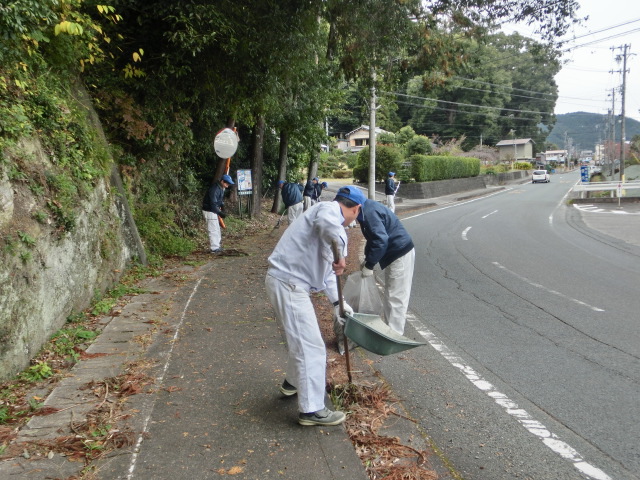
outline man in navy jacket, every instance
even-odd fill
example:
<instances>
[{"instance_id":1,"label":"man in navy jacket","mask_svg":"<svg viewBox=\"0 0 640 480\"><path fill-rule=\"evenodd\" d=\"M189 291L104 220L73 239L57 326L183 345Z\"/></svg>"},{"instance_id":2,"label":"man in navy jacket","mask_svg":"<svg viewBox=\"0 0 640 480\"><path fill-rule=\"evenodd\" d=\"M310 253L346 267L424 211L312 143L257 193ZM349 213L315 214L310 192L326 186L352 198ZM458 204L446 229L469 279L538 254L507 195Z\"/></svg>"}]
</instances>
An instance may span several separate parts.
<instances>
[{"instance_id":1,"label":"man in navy jacket","mask_svg":"<svg viewBox=\"0 0 640 480\"><path fill-rule=\"evenodd\" d=\"M295 183L291 183L280 180L278 184L281 191L282 199L284 204L287 209L287 217L290 225L303 211L303 204L302 185Z\"/></svg>"},{"instance_id":2,"label":"man in navy jacket","mask_svg":"<svg viewBox=\"0 0 640 480\"><path fill-rule=\"evenodd\" d=\"M395 199L396 189L395 176L395 172L389 172L388 177L385 184L385 192L387 204L388 208L393 212L395 212Z\"/></svg>"},{"instance_id":3,"label":"man in navy jacket","mask_svg":"<svg viewBox=\"0 0 640 480\"><path fill-rule=\"evenodd\" d=\"M224 190L235 184L230 176L226 174L221 177L219 181L211 185L204 197L202 208L210 241L210 249L211 253L218 254L222 253L221 242L221 233L218 216L224 219L226 215L222 210L224 203Z\"/></svg>"},{"instance_id":4,"label":"man in navy jacket","mask_svg":"<svg viewBox=\"0 0 640 480\"><path fill-rule=\"evenodd\" d=\"M403 334L405 325L411 289L415 258L415 251L412 239L396 215L385 206L375 200L367 199L363 205L357 218L366 241L364 263L361 270L363 276L373 276L373 269L377 263L384 273L385 279L384 312L386 320L390 327L399 334Z\"/></svg>"}]
</instances>

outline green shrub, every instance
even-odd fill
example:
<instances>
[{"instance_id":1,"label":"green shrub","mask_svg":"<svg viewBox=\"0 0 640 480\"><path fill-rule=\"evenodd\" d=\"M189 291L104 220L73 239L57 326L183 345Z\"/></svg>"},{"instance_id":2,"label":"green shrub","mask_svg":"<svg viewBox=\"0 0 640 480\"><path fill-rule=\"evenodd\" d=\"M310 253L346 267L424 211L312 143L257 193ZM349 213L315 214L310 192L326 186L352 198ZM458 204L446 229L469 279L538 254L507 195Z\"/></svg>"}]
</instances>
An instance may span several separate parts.
<instances>
[{"instance_id":1,"label":"green shrub","mask_svg":"<svg viewBox=\"0 0 640 480\"><path fill-rule=\"evenodd\" d=\"M515 162L513 165L513 169L516 170L530 170L533 168L530 162Z\"/></svg>"},{"instance_id":2,"label":"green shrub","mask_svg":"<svg viewBox=\"0 0 640 480\"><path fill-rule=\"evenodd\" d=\"M432 153L433 147L429 138L421 135L416 135L407 142L405 147L406 149L406 155L410 157L411 156L416 154L427 155Z\"/></svg>"},{"instance_id":3,"label":"green shrub","mask_svg":"<svg viewBox=\"0 0 640 480\"><path fill-rule=\"evenodd\" d=\"M480 160L475 158L468 157L438 156L413 155L410 159L412 166L412 174L414 179L419 182L472 177L479 175L480 171Z\"/></svg>"},{"instance_id":4,"label":"green shrub","mask_svg":"<svg viewBox=\"0 0 640 480\"><path fill-rule=\"evenodd\" d=\"M353 171L352 169L348 169L346 170L334 170L332 173L333 178L337 179L352 178L353 176Z\"/></svg>"},{"instance_id":5,"label":"green shrub","mask_svg":"<svg viewBox=\"0 0 640 480\"><path fill-rule=\"evenodd\" d=\"M136 224L140 234L144 240L146 248L150 253L162 256L175 256L184 257L190 254L195 248L195 241L183 236L182 232L178 231L175 222L175 213L168 205L161 205L147 204L141 206L135 215Z\"/></svg>"},{"instance_id":6,"label":"green shrub","mask_svg":"<svg viewBox=\"0 0 640 480\"><path fill-rule=\"evenodd\" d=\"M376 163L375 180L380 181L386 178L389 171L393 171L397 173L400 169L402 165L402 156L396 147L381 145L376 145ZM369 179L369 147L366 147L358 153L358 159L356 167L353 170L353 176L355 180L366 183Z\"/></svg>"}]
</instances>

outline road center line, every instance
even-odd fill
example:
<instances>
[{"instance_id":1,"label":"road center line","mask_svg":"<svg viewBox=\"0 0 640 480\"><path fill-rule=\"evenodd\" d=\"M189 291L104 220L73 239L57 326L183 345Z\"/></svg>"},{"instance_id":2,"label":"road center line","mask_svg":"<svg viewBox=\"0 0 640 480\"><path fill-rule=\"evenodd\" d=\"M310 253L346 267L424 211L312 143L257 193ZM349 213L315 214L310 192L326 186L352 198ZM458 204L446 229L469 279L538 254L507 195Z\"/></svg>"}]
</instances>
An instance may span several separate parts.
<instances>
[{"instance_id":1,"label":"road center line","mask_svg":"<svg viewBox=\"0 0 640 480\"><path fill-rule=\"evenodd\" d=\"M497 262L492 262L496 267L505 271L518 278L524 282L532 286L543 290L547 292L560 297L566 299L597 312L604 312L605 310L598 307L593 306L582 301L571 297L564 294L555 290L550 289L538 283L534 282L523 276L519 274L508 269Z\"/></svg>"},{"instance_id":2,"label":"road center line","mask_svg":"<svg viewBox=\"0 0 640 480\"><path fill-rule=\"evenodd\" d=\"M536 420L525 410L520 408L517 404L504 394L496 390L494 386L480 375L471 367L465 364L464 359L450 349L418 320L415 316L408 312L407 317L409 321L423 338L453 366L457 368L472 384L485 393L532 434L540 438L545 445L558 455L572 462L574 467L589 478L596 480L613 480L607 474L584 460L577 451L568 444L560 439L557 435L547 429L543 424Z\"/></svg>"},{"instance_id":3,"label":"road center line","mask_svg":"<svg viewBox=\"0 0 640 480\"><path fill-rule=\"evenodd\" d=\"M480 218L484 219L498 212L498 210L494 210L494 211Z\"/></svg>"},{"instance_id":4,"label":"road center line","mask_svg":"<svg viewBox=\"0 0 640 480\"><path fill-rule=\"evenodd\" d=\"M403 217L401 221L404 221L415 218L425 215L437 212L451 208L460 206L478 201L487 198L513 190L513 188L508 188L486 195L462 202L453 202L450 204L443 207L431 210L414 215L407 217Z\"/></svg>"},{"instance_id":5,"label":"road center line","mask_svg":"<svg viewBox=\"0 0 640 480\"><path fill-rule=\"evenodd\" d=\"M461 234L463 240L468 240L467 235L468 232L470 231L472 227L468 227L462 232L462 236Z\"/></svg>"}]
</instances>

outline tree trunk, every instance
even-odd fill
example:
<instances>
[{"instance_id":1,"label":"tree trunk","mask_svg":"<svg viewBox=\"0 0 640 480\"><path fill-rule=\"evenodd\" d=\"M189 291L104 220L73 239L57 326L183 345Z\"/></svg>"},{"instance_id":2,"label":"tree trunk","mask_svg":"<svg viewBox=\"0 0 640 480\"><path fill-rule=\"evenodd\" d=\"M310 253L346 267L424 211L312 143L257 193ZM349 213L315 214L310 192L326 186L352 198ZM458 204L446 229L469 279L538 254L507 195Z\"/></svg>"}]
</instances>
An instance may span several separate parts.
<instances>
[{"instance_id":1,"label":"tree trunk","mask_svg":"<svg viewBox=\"0 0 640 480\"><path fill-rule=\"evenodd\" d=\"M308 182L312 180L313 178L317 176L318 164L319 156L319 152L315 151L311 153L311 156L308 169L308 175L307 180Z\"/></svg>"},{"instance_id":2,"label":"tree trunk","mask_svg":"<svg viewBox=\"0 0 640 480\"><path fill-rule=\"evenodd\" d=\"M279 168L278 181L286 181L287 165L288 141L288 131L282 130L280 133L279 156ZM271 211L273 213L279 213L281 206L281 199L280 190L276 183L276 186L273 205Z\"/></svg>"},{"instance_id":3,"label":"tree trunk","mask_svg":"<svg viewBox=\"0 0 640 480\"><path fill-rule=\"evenodd\" d=\"M252 196L253 200L250 214L252 218L256 218L260 216L261 212L262 184L263 156L263 148L265 125L265 119L261 114L257 119L256 125L254 126L252 134L252 151L251 162L252 178L253 192Z\"/></svg>"}]
</instances>

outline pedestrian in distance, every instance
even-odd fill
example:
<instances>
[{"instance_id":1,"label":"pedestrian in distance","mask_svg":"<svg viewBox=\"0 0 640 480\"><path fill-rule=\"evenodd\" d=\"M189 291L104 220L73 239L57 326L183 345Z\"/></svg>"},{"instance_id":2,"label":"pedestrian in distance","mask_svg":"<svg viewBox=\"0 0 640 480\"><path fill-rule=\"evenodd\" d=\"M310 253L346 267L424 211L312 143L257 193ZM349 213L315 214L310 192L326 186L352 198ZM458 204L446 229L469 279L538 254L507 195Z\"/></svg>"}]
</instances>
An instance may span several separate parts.
<instances>
[{"instance_id":1,"label":"pedestrian in distance","mask_svg":"<svg viewBox=\"0 0 640 480\"><path fill-rule=\"evenodd\" d=\"M317 202L313 199L317 196L316 186L319 181L319 177L314 177L312 180L307 182L304 188L303 194L304 200L304 212L311 206Z\"/></svg>"},{"instance_id":2,"label":"pedestrian in distance","mask_svg":"<svg viewBox=\"0 0 640 480\"><path fill-rule=\"evenodd\" d=\"M388 177L385 183L385 191L387 207L393 212L395 212L395 195L397 191L396 187L395 178L395 172L389 172Z\"/></svg>"},{"instance_id":3,"label":"pedestrian in distance","mask_svg":"<svg viewBox=\"0 0 640 480\"><path fill-rule=\"evenodd\" d=\"M361 269L362 277L372 276L375 265L379 264L384 274L385 284L385 293L383 297L385 319L389 326L400 335L404 333L406 318L410 296L415 260L415 249L412 239L396 215L388 208L375 200L367 199L362 206L357 219L366 242L364 252L364 262Z\"/></svg>"},{"instance_id":4,"label":"pedestrian in distance","mask_svg":"<svg viewBox=\"0 0 640 480\"><path fill-rule=\"evenodd\" d=\"M225 174L216 182L211 185L204 196L202 208L207 227L210 244L210 252L216 254L220 254L224 251L221 246L221 236L220 221L218 217L224 219L227 215L223 212L224 202L224 190L235 184L229 175Z\"/></svg>"},{"instance_id":5,"label":"pedestrian in distance","mask_svg":"<svg viewBox=\"0 0 640 480\"><path fill-rule=\"evenodd\" d=\"M285 182L281 180L277 183L280 189L283 202L287 211L288 224L290 224L303 213L303 202L302 185L295 183Z\"/></svg>"},{"instance_id":6,"label":"pedestrian in distance","mask_svg":"<svg viewBox=\"0 0 640 480\"><path fill-rule=\"evenodd\" d=\"M366 198L358 189L340 193L334 201L318 203L310 208L285 231L268 260L268 269L265 281L266 290L276 316L283 327L288 349L288 358L285 378L279 390L286 396L297 395L299 413L298 422L302 425L338 425L344 421L345 413L338 411L333 411L325 406L326 366L326 349L309 293L324 291L334 307L334 320L340 317L340 310L336 275L342 275L346 264L347 238L344 226L355 220ZM335 241L342 253L340 260L335 262L331 244ZM346 313L353 314L353 309L345 302L342 307Z\"/></svg>"}]
</instances>

